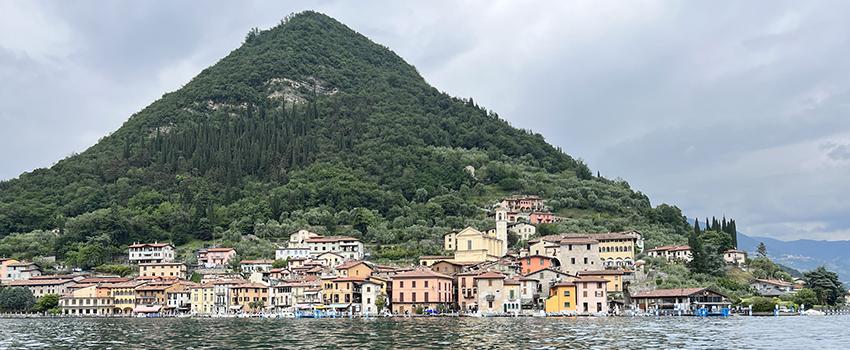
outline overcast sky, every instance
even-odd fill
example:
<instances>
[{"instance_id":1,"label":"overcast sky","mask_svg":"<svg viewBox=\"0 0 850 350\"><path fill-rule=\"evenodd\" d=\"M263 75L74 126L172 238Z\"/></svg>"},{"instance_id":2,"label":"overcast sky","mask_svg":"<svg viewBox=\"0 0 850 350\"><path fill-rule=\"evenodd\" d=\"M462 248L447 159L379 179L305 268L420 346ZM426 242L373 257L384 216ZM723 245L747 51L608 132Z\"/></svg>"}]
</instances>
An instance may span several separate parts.
<instances>
[{"instance_id":1,"label":"overcast sky","mask_svg":"<svg viewBox=\"0 0 850 350\"><path fill-rule=\"evenodd\" d=\"M383 2L341 1L300 2L204 1L0 1L0 179L8 179L38 167L47 167L74 152L81 152L167 91L176 90L205 68L238 47L251 27L271 28L289 13L310 9L326 13L393 50L416 67L432 85L455 96L468 97L499 114L515 126L533 130L610 178L622 177L654 201L677 204L690 216L726 215L737 218L739 229L748 234L778 238L850 239L850 21L850 2L783 1L544 1Z\"/></svg>"}]
</instances>

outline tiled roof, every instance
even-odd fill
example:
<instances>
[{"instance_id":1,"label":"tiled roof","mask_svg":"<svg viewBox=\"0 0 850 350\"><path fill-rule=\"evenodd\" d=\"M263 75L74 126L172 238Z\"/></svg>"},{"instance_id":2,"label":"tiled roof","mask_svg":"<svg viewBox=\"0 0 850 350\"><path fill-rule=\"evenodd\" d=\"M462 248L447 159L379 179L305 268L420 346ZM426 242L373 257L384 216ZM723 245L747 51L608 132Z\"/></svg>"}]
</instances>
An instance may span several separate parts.
<instances>
[{"instance_id":1,"label":"tiled roof","mask_svg":"<svg viewBox=\"0 0 850 350\"><path fill-rule=\"evenodd\" d=\"M661 289L649 291L640 292L635 294L630 297L634 298L657 298L680 297L689 296L706 290L708 288L680 288L676 289Z\"/></svg>"},{"instance_id":2,"label":"tiled roof","mask_svg":"<svg viewBox=\"0 0 850 350\"><path fill-rule=\"evenodd\" d=\"M509 279L505 279L503 283L505 285L518 285L520 284L518 280L507 278Z\"/></svg>"},{"instance_id":3,"label":"tiled roof","mask_svg":"<svg viewBox=\"0 0 850 350\"><path fill-rule=\"evenodd\" d=\"M347 269L362 264L364 264L371 269L372 268L369 264L364 261L360 260L349 260L335 267L335 268L339 270L342 269Z\"/></svg>"},{"instance_id":4,"label":"tiled roof","mask_svg":"<svg viewBox=\"0 0 850 350\"><path fill-rule=\"evenodd\" d=\"M449 259L453 259L453 256L421 256L420 255L419 260L434 260Z\"/></svg>"},{"instance_id":5,"label":"tiled roof","mask_svg":"<svg viewBox=\"0 0 850 350\"><path fill-rule=\"evenodd\" d=\"M625 274L625 271L619 270L592 270L588 271L580 271L576 274L580 276L585 275L621 275Z\"/></svg>"},{"instance_id":6,"label":"tiled roof","mask_svg":"<svg viewBox=\"0 0 850 350\"><path fill-rule=\"evenodd\" d=\"M71 279L31 279L29 280L16 280L8 282L8 286L27 286L50 285L58 285L67 283L72 282L76 282Z\"/></svg>"},{"instance_id":7,"label":"tiled roof","mask_svg":"<svg viewBox=\"0 0 850 350\"><path fill-rule=\"evenodd\" d=\"M209 252L224 252L235 251L235 249L234 248L216 247L214 248L207 248L206 251Z\"/></svg>"},{"instance_id":8,"label":"tiled roof","mask_svg":"<svg viewBox=\"0 0 850 350\"><path fill-rule=\"evenodd\" d=\"M304 242L311 243L326 243L344 241L358 241L358 239L353 237L345 236L329 236L327 237L321 236L319 237L310 238L304 240Z\"/></svg>"},{"instance_id":9,"label":"tiled roof","mask_svg":"<svg viewBox=\"0 0 850 350\"><path fill-rule=\"evenodd\" d=\"M582 282L583 283L597 283L601 282L606 283L609 281L603 278L587 277L581 277L577 279L572 282L578 283Z\"/></svg>"},{"instance_id":10,"label":"tiled roof","mask_svg":"<svg viewBox=\"0 0 850 350\"><path fill-rule=\"evenodd\" d=\"M259 259L255 260L242 260L241 259L240 264L273 264L274 262L274 260L270 259Z\"/></svg>"},{"instance_id":11,"label":"tiled roof","mask_svg":"<svg viewBox=\"0 0 850 350\"><path fill-rule=\"evenodd\" d=\"M669 245L667 246L661 246L650 249L648 252L655 251L675 251L690 250L690 247L687 245Z\"/></svg>"},{"instance_id":12,"label":"tiled roof","mask_svg":"<svg viewBox=\"0 0 850 350\"><path fill-rule=\"evenodd\" d=\"M475 277L475 279L504 279L506 276L504 274L497 272L493 271L489 271L481 274Z\"/></svg>"},{"instance_id":13,"label":"tiled roof","mask_svg":"<svg viewBox=\"0 0 850 350\"><path fill-rule=\"evenodd\" d=\"M158 248L168 246L173 246L169 243L136 243L129 246L130 248L134 248L149 247Z\"/></svg>"},{"instance_id":14,"label":"tiled roof","mask_svg":"<svg viewBox=\"0 0 850 350\"><path fill-rule=\"evenodd\" d=\"M429 270L413 270L399 273L391 277L394 279L415 278L427 278L431 277L435 278L452 279L451 277L446 275L442 274Z\"/></svg>"}]
</instances>

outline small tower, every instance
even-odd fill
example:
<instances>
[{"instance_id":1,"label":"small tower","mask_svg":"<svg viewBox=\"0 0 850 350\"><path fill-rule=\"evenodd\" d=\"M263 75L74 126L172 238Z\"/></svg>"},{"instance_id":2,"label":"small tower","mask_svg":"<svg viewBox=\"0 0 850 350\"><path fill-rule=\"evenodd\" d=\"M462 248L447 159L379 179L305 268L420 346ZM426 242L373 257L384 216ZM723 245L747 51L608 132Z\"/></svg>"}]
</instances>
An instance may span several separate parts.
<instances>
[{"instance_id":1,"label":"small tower","mask_svg":"<svg viewBox=\"0 0 850 350\"><path fill-rule=\"evenodd\" d=\"M496 223L495 238L500 241L501 245L501 250L498 255L503 256L507 254L508 250L507 227L508 222L507 213L507 209L503 205L499 205L495 210L495 217Z\"/></svg>"}]
</instances>

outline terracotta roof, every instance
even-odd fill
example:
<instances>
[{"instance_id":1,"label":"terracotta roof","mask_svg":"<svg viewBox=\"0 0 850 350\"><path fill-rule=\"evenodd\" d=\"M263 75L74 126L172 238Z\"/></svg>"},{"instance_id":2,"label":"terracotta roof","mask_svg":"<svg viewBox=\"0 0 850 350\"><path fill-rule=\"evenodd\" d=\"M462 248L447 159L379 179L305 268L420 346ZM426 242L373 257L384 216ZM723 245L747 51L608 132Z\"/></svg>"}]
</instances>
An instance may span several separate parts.
<instances>
[{"instance_id":1,"label":"terracotta roof","mask_svg":"<svg viewBox=\"0 0 850 350\"><path fill-rule=\"evenodd\" d=\"M146 283L148 282L144 281L136 280L132 280L130 281L122 282L105 284L104 286L110 288L134 288Z\"/></svg>"},{"instance_id":2,"label":"terracotta roof","mask_svg":"<svg viewBox=\"0 0 850 350\"><path fill-rule=\"evenodd\" d=\"M342 269L346 269L351 268L358 265L363 264L370 268L371 269L372 268L369 264L364 261L360 260L349 260L335 267L335 268L339 270Z\"/></svg>"},{"instance_id":3,"label":"terracotta roof","mask_svg":"<svg viewBox=\"0 0 850 350\"><path fill-rule=\"evenodd\" d=\"M87 278L84 278L78 281L78 283L118 283L130 281L130 278L116 277L91 277Z\"/></svg>"},{"instance_id":4,"label":"terracotta roof","mask_svg":"<svg viewBox=\"0 0 850 350\"><path fill-rule=\"evenodd\" d=\"M451 259L455 258L452 256L421 256L420 255L419 260L425 260L423 259L432 260Z\"/></svg>"},{"instance_id":5,"label":"terracotta roof","mask_svg":"<svg viewBox=\"0 0 850 350\"><path fill-rule=\"evenodd\" d=\"M156 263L142 263L138 265L140 266L168 266L185 265L184 263L180 262L160 262Z\"/></svg>"},{"instance_id":6,"label":"terracotta roof","mask_svg":"<svg viewBox=\"0 0 850 350\"><path fill-rule=\"evenodd\" d=\"M135 290L142 291L163 291L171 287L174 284L167 284L151 283L153 284L149 284L141 285L136 287Z\"/></svg>"},{"instance_id":7,"label":"terracotta roof","mask_svg":"<svg viewBox=\"0 0 850 350\"><path fill-rule=\"evenodd\" d=\"M72 274L66 274L64 275L48 275L34 276L30 278L30 280L34 280L53 279L71 279L84 277L82 275Z\"/></svg>"},{"instance_id":8,"label":"terracotta roof","mask_svg":"<svg viewBox=\"0 0 850 350\"><path fill-rule=\"evenodd\" d=\"M667 246L661 246L650 249L648 252L657 251L673 251L690 250L690 247L687 245L669 245Z\"/></svg>"},{"instance_id":9,"label":"terracotta roof","mask_svg":"<svg viewBox=\"0 0 850 350\"><path fill-rule=\"evenodd\" d=\"M504 274L497 272L493 271L489 271L481 274L475 277L474 279L504 279L506 276Z\"/></svg>"},{"instance_id":10,"label":"terracotta roof","mask_svg":"<svg viewBox=\"0 0 850 350\"><path fill-rule=\"evenodd\" d=\"M71 282L76 282L71 279L31 279L29 280L16 280L8 282L8 286L27 286L48 285L56 285L63 284Z\"/></svg>"},{"instance_id":11,"label":"terracotta roof","mask_svg":"<svg viewBox=\"0 0 850 350\"><path fill-rule=\"evenodd\" d=\"M339 277L341 278L336 278L331 281L335 282L361 282L365 280L365 278L361 277Z\"/></svg>"},{"instance_id":12,"label":"terracotta roof","mask_svg":"<svg viewBox=\"0 0 850 350\"><path fill-rule=\"evenodd\" d=\"M506 285L518 285L520 284L518 280L508 278L504 280L503 284Z\"/></svg>"},{"instance_id":13,"label":"terracotta roof","mask_svg":"<svg viewBox=\"0 0 850 350\"><path fill-rule=\"evenodd\" d=\"M410 271L402 272L391 277L394 279L417 278L426 278L431 277L435 278L452 279L451 277L446 275L442 274L429 270L414 270Z\"/></svg>"},{"instance_id":14,"label":"terracotta roof","mask_svg":"<svg viewBox=\"0 0 850 350\"><path fill-rule=\"evenodd\" d=\"M624 275L626 271L618 270L593 270L589 271L581 271L577 272L578 277L579 276L586 275Z\"/></svg>"},{"instance_id":15,"label":"terracotta roof","mask_svg":"<svg viewBox=\"0 0 850 350\"><path fill-rule=\"evenodd\" d=\"M779 280L759 279L755 279L755 281L759 282L773 285L777 286L781 286L786 287L791 286L794 284L785 281Z\"/></svg>"},{"instance_id":16,"label":"terracotta roof","mask_svg":"<svg viewBox=\"0 0 850 350\"><path fill-rule=\"evenodd\" d=\"M606 283L609 281L603 278L585 277L581 277L577 279L572 282L578 283L582 282L583 283L595 283L602 282Z\"/></svg>"},{"instance_id":17,"label":"terracotta roof","mask_svg":"<svg viewBox=\"0 0 850 350\"><path fill-rule=\"evenodd\" d=\"M327 237L322 236L318 237L310 238L304 240L304 242L311 243L324 243L329 242L350 241L358 241L358 239L353 237L345 236L329 236Z\"/></svg>"},{"instance_id":18,"label":"terracotta roof","mask_svg":"<svg viewBox=\"0 0 850 350\"><path fill-rule=\"evenodd\" d=\"M679 288L677 289L661 289L649 291L640 292L635 294L630 297L634 298L656 298L677 297L681 297L688 296L705 291L708 288Z\"/></svg>"},{"instance_id":19,"label":"terracotta roof","mask_svg":"<svg viewBox=\"0 0 850 350\"><path fill-rule=\"evenodd\" d=\"M539 280L537 279L526 277L523 276L518 279L520 281L530 281L539 282Z\"/></svg>"},{"instance_id":20,"label":"terracotta roof","mask_svg":"<svg viewBox=\"0 0 850 350\"><path fill-rule=\"evenodd\" d=\"M260 283L255 283L247 282L249 283L244 283L235 285L230 288L267 288L269 287L265 285Z\"/></svg>"},{"instance_id":21,"label":"terracotta roof","mask_svg":"<svg viewBox=\"0 0 850 350\"><path fill-rule=\"evenodd\" d=\"M563 282L559 282L553 285L553 287L558 287L571 286L575 286L575 284L574 282L562 281Z\"/></svg>"},{"instance_id":22,"label":"terracotta roof","mask_svg":"<svg viewBox=\"0 0 850 350\"><path fill-rule=\"evenodd\" d=\"M136 243L129 246L131 248L152 247L156 248L161 247L170 246L174 247L169 243Z\"/></svg>"},{"instance_id":23,"label":"terracotta roof","mask_svg":"<svg viewBox=\"0 0 850 350\"><path fill-rule=\"evenodd\" d=\"M38 266L38 265L32 262L15 262L17 263L11 263L6 265L9 267L25 267L33 265Z\"/></svg>"},{"instance_id":24,"label":"terracotta roof","mask_svg":"<svg viewBox=\"0 0 850 350\"><path fill-rule=\"evenodd\" d=\"M560 271L547 267L548 268L543 268L526 274L523 276L527 277L531 275L533 275L544 270L554 272L558 274L570 276L568 275L570 274Z\"/></svg>"}]
</instances>

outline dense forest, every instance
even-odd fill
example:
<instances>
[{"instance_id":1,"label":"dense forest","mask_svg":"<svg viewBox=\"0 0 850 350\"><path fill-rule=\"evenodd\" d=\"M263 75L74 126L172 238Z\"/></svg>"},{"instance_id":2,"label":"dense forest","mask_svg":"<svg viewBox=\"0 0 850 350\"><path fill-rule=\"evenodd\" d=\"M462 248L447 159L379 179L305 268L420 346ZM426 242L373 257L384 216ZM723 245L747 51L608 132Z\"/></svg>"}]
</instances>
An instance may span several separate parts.
<instances>
[{"instance_id":1,"label":"dense forest","mask_svg":"<svg viewBox=\"0 0 850 350\"><path fill-rule=\"evenodd\" d=\"M327 16L311 11L289 16L271 30L251 30L243 45L187 83L130 117L122 127L82 153L68 157L48 169L38 169L0 184L0 256L27 258L54 255L74 266L87 268L104 264L123 254L125 245L135 241L173 241L183 252L210 241L236 246L242 257L268 257L278 242L297 229L308 228L323 233L352 235L364 239L377 259L403 259L440 252L442 233L469 225L487 227L486 211L499 197L513 193L541 194L565 221L540 228L542 232L600 232L636 229L644 233L649 245L685 243L693 229L676 206L662 204L654 208L647 196L632 189L627 182L595 176L585 163L548 144L541 135L514 127L474 101L452 97L428 85L415 69L386 47L377 44Z\"/></svg>"}]
</instances>

